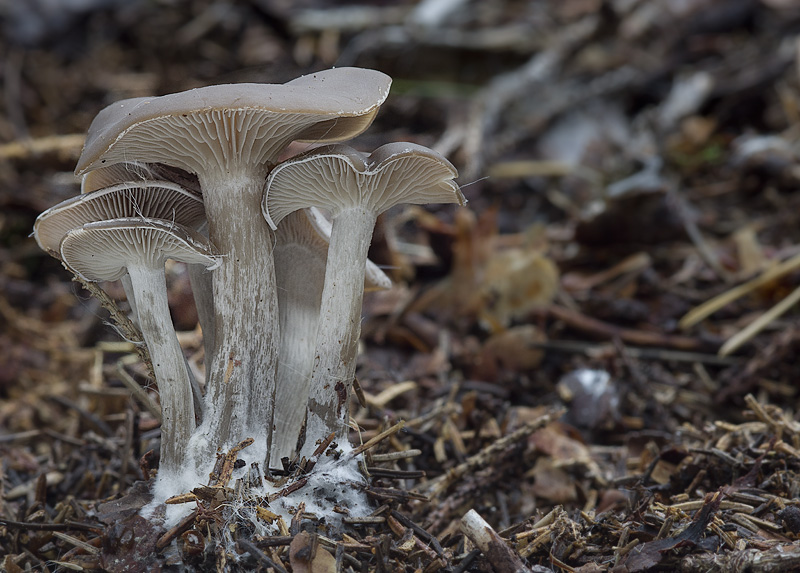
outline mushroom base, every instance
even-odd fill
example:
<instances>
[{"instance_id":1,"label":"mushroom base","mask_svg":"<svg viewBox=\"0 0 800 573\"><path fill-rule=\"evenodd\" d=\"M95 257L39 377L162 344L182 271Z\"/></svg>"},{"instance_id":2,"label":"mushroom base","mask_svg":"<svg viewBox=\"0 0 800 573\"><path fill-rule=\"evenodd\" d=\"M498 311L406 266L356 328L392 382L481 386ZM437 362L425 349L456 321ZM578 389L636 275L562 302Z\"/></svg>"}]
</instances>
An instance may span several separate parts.
<instances>
[{"instance_id":1,"label":"mushroom base","mask_svg":"<svg viewBox=\"0 0 800 573\"><path fill-rule=\"evenodd\" d=\"M362 517L369 515L375 508L365 492L367 480L362 471L363 455L352 455L353 449L348 443L336 450L330 449L321 455L313 469L305 474L298 474L276 481L265 480L258 466L245 466L235 471L227 487L216 488L202 487L203 495L186 503L167 504L162 522L160 509L168 498L177 495L174 490L180 485L184 494L198 489L202 475L188 471L177 474L159 476L153 489L154 499L141 512L142 517L157 522L167 530L174 527L195 509L199 509L204 516L215 516L209 523L213 535L208 540L232 550L234 542L229 525L251 527L256 535L271 536L286 531L293 517L302 507L304 515L313 515L320 525L326 526L331 533L343 530L343 516ZM210 491L214 492L213 499L205 494ZM251 457L264 454L254 451Z\"/></svg>"}]
</instances>

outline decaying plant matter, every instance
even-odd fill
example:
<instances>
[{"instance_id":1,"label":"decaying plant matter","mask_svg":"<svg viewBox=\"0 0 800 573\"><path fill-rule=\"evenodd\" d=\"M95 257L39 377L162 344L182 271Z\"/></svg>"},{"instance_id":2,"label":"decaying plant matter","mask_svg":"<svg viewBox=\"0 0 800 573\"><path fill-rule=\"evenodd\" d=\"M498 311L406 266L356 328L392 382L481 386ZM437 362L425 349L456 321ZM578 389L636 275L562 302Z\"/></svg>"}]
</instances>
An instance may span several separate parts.
<instances>
[{"instance_id":1,"label":"decaying plant matter","mask_svg":"<svg viewBox=\"0 0 800 573\"><path fill-rule=\"evenodd\" d=\"M41 247L57 257L76 275L91 282L126 278L126 291L152 360L162 406L161 459L149 515L165 500L170 507L201 499L222 501L265 532L282 514L288 518L300 506L335 525L343 513L366 515L371 506L363 492L348 485L363 482L359 451L348 445L349 398L354 372L364 285L387 288L390 280L366 259L376 215L396 203L465 202L455 182L456 169L440 155L419 145L396 143L383 146L369 157L344 146L327 148L279 165L278 156L291 141L334 142L352 138L367 129L388 93L390 78L376 71L342 67L302 77L283 85L243 84L213 86L160 97L126 100L107 107L94 120L75 173L83 176L83 195L49 209L38 218L34 232ZM177 342L167 306L164 264L167 257L195 265L192 275L204 337L207 370L202 401ZM281 175L280 186L271 175L272 197L298 196L300 202L274 216L264 184L270 172ZM299 453L295 471L277 483L266 468ZM304 165L322 166L323 174L312 173L313 181L285 176ZM237 492L224 491L242 457L244 484ZM269 499L278 513L265 521L267 506L251 503L255 499ZM332 225L312 206L330 208ZM309 194L339 198L341 202L315 201ZM325 497L335 496L339 509L335 513ZM342 179L328 178L329 162ZM171 512L167 521L174 524L181 512Z\"/></svg>"}]
</instances>

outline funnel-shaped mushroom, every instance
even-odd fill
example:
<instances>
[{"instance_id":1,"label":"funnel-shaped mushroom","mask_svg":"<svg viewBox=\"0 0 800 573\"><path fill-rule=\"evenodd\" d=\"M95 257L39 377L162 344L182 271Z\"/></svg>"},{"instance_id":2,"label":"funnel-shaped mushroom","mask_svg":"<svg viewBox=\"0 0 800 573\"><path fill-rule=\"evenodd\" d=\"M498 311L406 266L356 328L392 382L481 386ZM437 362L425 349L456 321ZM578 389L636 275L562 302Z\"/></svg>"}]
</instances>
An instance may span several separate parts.
<instances>
[{"instance_id":1,"label":"funnel-shaped mushroom","mask_svg":"<svg viewBox=\"0 0 800 573\"><path fill-rule=\"evenodd\" d=\"M224 258L212 276L215 319L214 345L206 387L207 414L196 445L213 463L213 453L217 447L229 448L245 437L254 437L268 447L271 437L277 351L277 308L272 258L273 235L258 213L264 180L281 151L293 140L340 141L354 137L368 127L388 93L391 78L379 72L352 68L340 68L307 75L282 85L258 84L217 85L159 97L127 99L103 109L93 122L75 172L79 174L126 160L168 164L198 175L209 222L209 237Z\"/></svg>"},{"instance_id":2,"label":"funnel-shaped mushroom","mask_svg":"<svg viewBox=\"0 0 800 573\"><path fill-rule=\"evenodd\" d=\"M309 208L290 213L278 226L274 254L280 324L280 342L277 378L280 382L276 391L275 425L282 430L274 437L270 457L270 466L278 466L282 457L293 456L305 416L305 410L313 364L314 352L331 230L331 224L316 208ZM368 260L364 289L389 289L392 282L381 269Z\"/></svg>"},{"instance_id":3,"label":"funnel-shaped mushroom","mask_svg":"<svg viewBox=\"0 0 800 573\"><path fill-rule=\"evenodd\" d=\"M206 234L207 223L200 193L200 186L196 176L177 168L161 164L151 164L135 162L123 162L95 169L84 174L81 179L81 193L90 196L104 189L117 188L121 186L146 188L171 187L180 187L184 195L190 195L200 213L200 217L194 217L194 209L189 213L184 213L184 205L177 206L171 214L164 199L143 197L136 193L132 193L127 201L123 198L117 201L126 203L126 212L104 217L97 217L92 220L140 216L174 220ZM188 271L199 321L204 335L203 340L207 360L213 347L213 323L214 319L211 276L201 265L188 265ZM136 321L136 306L127 275L120 278ZM185 203L192 202L186 198Z\"/></svg>"},{"instance_id":4,"label":"funnel-shaped mushroom","mask_svg":"<svg viewBox=\"0 0 800 573\"><path fill-rule=\"evenodd\" d=\"M123 162L85 172L81 179L81 194L88 193L124 182L139 181L166 181L177 185L200 198L201 190L199 182L196 176L179 168L162 164L131 162ZM211 275L200 265L188 265L188 273L199 321L203 332L203 343L206 350L206 366L213 349L214 312ZM185 223L207 236L207 222L204 215L202 220L195 223ZM127 280L123 277L122 281L128 295Z\"/></svg>"},{"instance_id":5,"label":"funnel-shaped mushroom","mask_svg":"<svg viewBox=\"0 0 800 573\"><path fill-rule=\"evenodd\" d=\"M301 452L307 456L316 448L314 442L335 431L339 439L345 439L349 413L349 398L355 371L367 253L376 219L380 213L399 203L466 203L453 179L457 176L456 170L444 157L429 149L410 143L393 143L381 147L368 156L343 145L333 145L319 148L280 164L269 175L262 205L265 217L273 228L290 213L300 208L312 206L328 209L332 217L332 227L321 307L310 393L306 414L306 438Z\"/></svg>"},{"instance_id":6,"label":"funnel-shaped mushroom","mask_svg":"<svg viewBox=\"0 0 800 573\"><path fill-rule=\"evenodd\" d=\"M207 240L187 227L168 221L153 219L125 218L86 224L67 233L61 242L60 251L62 260L74 272L88 281L116 280L128 272L136 299L140 301L139 316L141 330L151 356L162 407L161 467L159 480L173 479L187 466L186 449L191 434L195 427L195 419L191 389L182 351L175 334L169 311L163 262L169 258L189 263L202 264L211 269L220 262Z\"/></svg>"}]
</instances>

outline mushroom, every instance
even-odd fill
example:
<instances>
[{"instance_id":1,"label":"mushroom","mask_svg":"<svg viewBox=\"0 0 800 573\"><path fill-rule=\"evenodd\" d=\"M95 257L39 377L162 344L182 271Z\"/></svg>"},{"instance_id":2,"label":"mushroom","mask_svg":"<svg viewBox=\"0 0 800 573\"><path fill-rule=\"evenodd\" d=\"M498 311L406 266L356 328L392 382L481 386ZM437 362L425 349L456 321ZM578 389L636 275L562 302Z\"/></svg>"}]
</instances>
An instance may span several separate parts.
<instances>
[{"instance_id":1,"label":"mushroom","mask_svg":"<svg viewBox=\"0 0 800 573\"><path fill-rule=\"evenodd\" d=\"M178 185L164 181L150 181L144 180L119 183L65 200L41 213L34 222L34 237L41 249L59 258L59 244L69 230L90 222L120 218L140 217L146 219L166 219L190 227L198 226L205 218L205 212L201 198Z\"/></svg>"},{"instance_id":2,"label":"mushroom","mask_svg":"<svg viewBox=\"0 0 800 573\"><path fill-rule=\"evenodd\" d=\"M180 169L162 164L151 164L136 162L122 162L89 171L81 177L81 193L85 194L125 182L163 181L178 185L185 190L198 196L198 201L201 193L199 182L195 176ZM211 276L201 265L188 265L188 273L200 325L203 332L203 342L205 351L206 371L213 346L213 327L214 313ZM207 236L207 222L203 212L203 217L195 223L185 223ZM135 317L135 302L130 291L126 275L121 280ZM133 216L137 213L132 213L128 216ZM170 218L162 215L161 218Z\"/></svg>"},{"instance_id":3,"label":"mushroom","mask_svg":"<svg viewBox=\"0 0 800 573\"><path fill-rule=\"evenodd\" d=\"M206 219L202 201L198 196L188 192L178 185L164 181L137 181L120 183L71 198L48 209L38 216L34 225L34 236L40 248L59 259L59 244L68 231L89 222L128 217L156 218L170 220L192 227L200 224ZM137 316L136 302L126 274L121 279L133 316Z\"/></svg>"},{"instance_id":4,"label":"mushroom","mask_svg":"<svg viewBox=\"0 0 800 573\"><path fill-rule=\"evenodd\" d=\"M139 320L143 336L149 351L160 395L162 409L160 481L167 484L187 468L187 444L196 424L190 382L184 361L184 356L175 334L169 311L163 262L168 258L213 268L220 263L207 239L187 227L167 220L136 218L121 218L113 220L88 223L67 232L60 244L61 259L76 274L88 281L116 280L128 272L135 297L139 302Z\"/></svg>"},{"instance_id":5,"label":"mushroom","mask_svg":"<svg viewBox=\"0 0 800 573\"><path fill-rule=\"evenodd\" d=\"M410 143L393 143L382 146L368 156L344 145L325 146L291 159L277 166L269 175L262 204L263 214L273 229L290 213L303 207L314 206L330 210L332 225L309 398L306 410L306 434L301 454L308 457L315 448L314 441L335 432L340 441L345 439L349 418L349 398L355 371L367 253L376 219L380 213L399 203L417 203L444 202L464 204L465 200L454 180L458 172L445 158L430 149Z\"/></svg>"},{"instance_id":6,"label":"mushroom","mask_svg":"<svg viewBox=\"0 0 800 573\"><path fill-rule=\"evenodd\" d=\"M281 460L294 454L305 416L314 351L331 229L331 224L318 209L311 208L296 211L288 215L277 228L274 257L281 337L278 358L277 379L281 381L276 391L275 426L281 428L280 434L274 437L270 457L270 464L275 467ZM391 279L376 265L367 259L364 289L387 289L391 287Z\"/></svg>"},{"instance_id":7,"label":"mushroom","mask_svg":"<svg viewBox=\"0 0 800 573\"><path fill-rule=\"evenodd\" d=\"M60 259L60 243L69 230L79 227L86 223L130 217L137 217L167 220L194 228L203 224L205 220L205 214L201 198L176 184L163 181L128 181L86 193L59 203L39 215L34 223L34 236L41 249ZM120 279L131 309L133 321L139 323L136 299L129 275L125 273ZM195 413L202 419L203 408L200 386L189 370L192 385ZM190 274L206 273L203 265L189 265ZM202 293L195 292L195 298L202 300ZM198 315L202 305L198 303Z\"/></svg>"},{"instance_id":8,"label":"mushroom","mask_svg":"<svg viewBox=\"0 0 800 573\"><path fill-rule=\"evenodd\" d=\"M196 176L178 168L162 164L151 164L136 162L123 162L85 172L81 179L81 193L88 193L98 189L114 185L120 182L154 180L167 181L179 185L184 189L199 196L201 192L200 184ZM211 275L200 265L188 265L188 273L198 318L203 334L203 343L205 351L206 371L214 344L213 337L214 312ZM206 216L196 224L190 226L206 236L208 235ZM123 277L123 287L128 281Z\"/></svg>"},{"instance_id":9,"label":"mushroom","mask_svg":"<svg viewBox=\"0 0 800 573\"><path fill-rule=\"evenodd\" d=\"M268 449L271 441L278 326L274 270L272 259L273 233L260 217L259 209L264 180L282 150L293 140L332 142L349 139L367 129L388 93L391 78L379 72L353 68L338 68L304 76L282 85L258 84L217 85L154 98L136 98L118 102L102 110L93 122L75 172L80 175L101 167L127 161L168 164L197 175L202 189L211 240L224 258L212 275L215 316L212 351L206 385L206 416L194 446L211 464L216 447L228 448L247 436L254 437Z\"/></svg>"}]
</instances>

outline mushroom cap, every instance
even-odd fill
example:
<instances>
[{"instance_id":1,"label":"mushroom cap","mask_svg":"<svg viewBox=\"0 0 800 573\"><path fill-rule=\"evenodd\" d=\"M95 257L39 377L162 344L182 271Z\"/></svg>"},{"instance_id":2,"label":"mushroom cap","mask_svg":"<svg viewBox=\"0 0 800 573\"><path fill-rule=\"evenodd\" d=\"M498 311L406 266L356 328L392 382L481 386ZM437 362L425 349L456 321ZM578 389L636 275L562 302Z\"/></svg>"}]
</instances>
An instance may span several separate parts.
<instances>
[{"instance_id":1,"label":"mushroom cap","mask_svg":"<svg viewBox=\"0 0 800 573\"><path fill-rule=\"evenodd\" d=\"M136 182L161 180L174 183L193 193L200 195L201 191L197 177L178 168L161 164L150 164L138 162L123 162L100 168L85 173L81 178L81 193L84 194L124 182Z\"/></svg>"},{"instance_id":2,"label":"mushroom cap","mask_svg":"<svg viewBox=\"0 0 800 573\"><path fill-rule=\"evenodd\" d=\"M312 207L304 210L295 217L291 217L283 222L276 232L276 249L280 249L282 245L293 244L300 245L312 252L318 254L320 259L327 260L327 252L330 241L332 227L330 222L319 209ZM367 259L364 286L365 290L389 290L392 285L391 279L372 261Z\"/></svg>"},{"instance_id":3,"label":"mushroom cap","mask_svg":"<svg viewBox=\"0 0 800 573\"><path fill-rule=\"evenodd\" d=\"M466 201L453 179L458 176L455 167L440 154L428 148L412 143L391 143L380 147L368 156L348 146L339 144L322 146L288 160L275 167L268 177L262 204L262 212L273 230L287 214L304 207L313 206L327 209L334 215L344 208L363 207L372 210L376 215L399 203L425 204L430 203L457 203L464 206Z\"/></svg>"},{"instance_id":4,"label":"mushroom cap","mask_svg":"<svg viewBox=\"0 0 800 573\"><path fill-rule=\"evenodd\" d=\"M114 220L89 223L69 231L61 242L60 250L62 259L69 268L83 279L89 281L117 280L125 274L129 265L140 264L153 268L163 265L165 260L169 258L188 263L201 264L211 269L219 263L219 258L214 252L208 239L189 228L166 220L134 218L123 218Z\"/></svg>"},{"instance_id":5,"label":"mushroom cap","mask_svg":"<svg viewBox=\"0 0 800 573\"><path fill-rule=\"evenodd\" d=\"M57 256L61 241L70 230L91 222L132 217L147 219L163 219L191 227L198 225L206 218L202 201L197 195L188 192L179 185L162 181L139 181L119 184L68 199L46 210L38 216L34 225L34 236L40 248Z\"/></svg>"},{"instance_id":6,"label":"mushroom cap","mask_svg":"<svg viewBox=\"0 0 800 573\"><path fill-rule=\"evenodd\" d=\"M285 84L231 84L210 86L164 96L123 100L101 110L91 125L75 171L79 175L96 168L130 160L171 165L199 174L212 162L225 167L271 161L292 140L331 142L346 140L364 131L371 123L379 107L388 95L391 79L379 71L355 68L335 68L300 77Z\"/></svg>"},{"instance_id":7,"label":"mushroom cap","mask_svg":"<svg viewBox=\"0 0 800 573\"><path fill-rule=\"evenodd\" d=\"M101 189L112 186L121 182L132 181L143 181L156 179L148 164L137 162L125 162L106 167L100 168L85 174L81 177L81 194L86 194Z\"/></svg>"}]
</instances>

